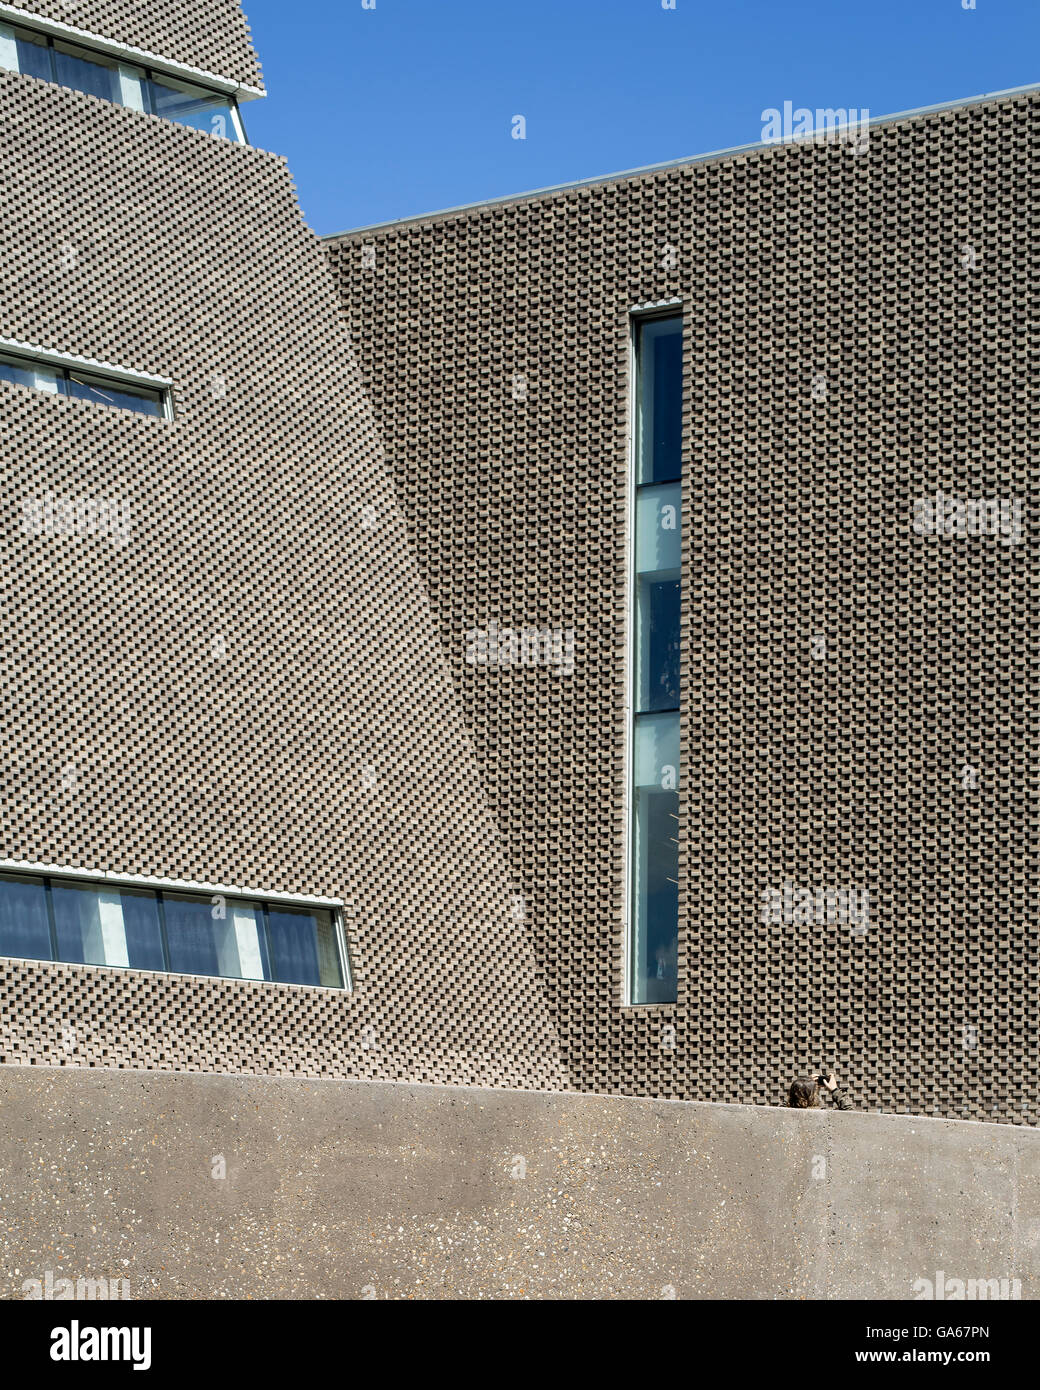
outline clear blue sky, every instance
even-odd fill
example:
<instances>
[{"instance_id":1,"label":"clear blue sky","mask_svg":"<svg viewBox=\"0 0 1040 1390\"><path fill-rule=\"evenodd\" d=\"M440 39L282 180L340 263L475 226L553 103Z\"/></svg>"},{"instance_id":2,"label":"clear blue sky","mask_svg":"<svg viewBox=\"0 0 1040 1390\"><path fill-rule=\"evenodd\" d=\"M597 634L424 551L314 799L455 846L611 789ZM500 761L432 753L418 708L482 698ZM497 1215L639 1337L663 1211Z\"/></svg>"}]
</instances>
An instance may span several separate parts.
<instances>
[{"instance_id":1,"label":"clear blue sky","mask_svg":"<svg viewBox=\"0 0 1040 1390\"><path fill-rule=\"evenodd\" d=\"M867 107L875 116L1040 80L1040 0L977 0L973 11L956 0L675 0L675 10L664 10L660 0L376 0L376 10L364 10L360 0L244 0L270 96L244 110L251 143L288 156L308 223L322 234L759 140L766 107ZM527 139L511 139L512 117L526 117Z\"/></svg>"}]
</instances>

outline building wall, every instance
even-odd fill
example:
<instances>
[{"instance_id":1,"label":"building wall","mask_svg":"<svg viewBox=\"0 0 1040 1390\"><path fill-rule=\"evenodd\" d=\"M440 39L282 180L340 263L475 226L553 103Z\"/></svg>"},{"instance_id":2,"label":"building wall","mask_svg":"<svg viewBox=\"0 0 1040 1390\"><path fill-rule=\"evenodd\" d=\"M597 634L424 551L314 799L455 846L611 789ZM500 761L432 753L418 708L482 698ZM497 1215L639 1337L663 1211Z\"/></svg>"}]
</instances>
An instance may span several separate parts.
<instances>
[{"instance_id":1,"label":"building wall","mask_svg":"<svg viewBox=\"0 0 1040 1390\"><path fill-rule=\"evenodd\" d=\"M0 336L172 378L176 420L161 423L0 383L6 518L0 536L1 859L342 899L354 985L352 993L37 962L0 960L0 1062L70 1067L256 1072L581 1090L775 1104L795 1071L832 1063L864 1107L1036 1123L1038 979L1029 808L1035 804L1036 726L1029 395L1034 358L1026 298L1038 257L1025 214L1036 183L1037 98L1005 99L875 130L867 153L807 147L763 151L339 239L322 249L302 223L284 160L16 74L0 73L0 123L8 159L0 200ZM679 1004L636 1010L621 1007L628 314L633 305L682 297L687 325L683 812ZM82 4L76 24L247 80L237 10L214 2L190 36L181 19ZM952 495L1021 497L1026 539L930 541L911 535L910 503L940 487ZM784 883L870 890L868 934L763 925L761 892ZM492 623L574 629L576 667L496 670L466 664L467 633ZM21 504L43 493L121 500L134 516L131 540L23 534Z\"/></svg>"},{"instance_id":2,"label":"building wall","mask_svg":"<svg viewBox=\"0 0 1040 1390\"><path fill-rule=\"evenodd\" d=\"M511 874L525 900L567 1074L579 1090L775 1104L794 1074L832 1063L864 1107L1036 1124L1038 1069L1038 977L1034 822L1037 766L1035 344L1027 302L1040 256L1027 213L1037 190L1040 103L1034 93L916 117L873 129L862 153L838 145L777 147L349 234L326 243L436 625ZM629 310L679 297L685 318L684 610L679 997L676 1006L622 1008L624 820L626 498ZM990 537L926 538L911 530L913 502L941 490L950 497L1018 499L1024 511L1021 544ZM575 670L468 665L466 633L491 624L575 630ZM763 893L784 886L868 890L870 930L762 922Z\"/></svg>"},{"instance_id":3,"label":"building wall","mask_svg":"<svg viewBox=\"0 0 1040 1390\"><path fill-rule=\"evenodd\" d=\"M0 960L0 1061L54 1065L266 1072L554 1086L564 1083L530 943L444 664L320 246L302 221L283 159L20 75L0 71L0 126L6 159L0 198L0 337L172 379L176 419L169 423L0 383L4 481L0 543L0 716L5 760L0 785L0 859L342 899L355 989L350 993L26 961ZM107 498L130 508L131 538L26 534L22 505L49 492L58 499ZM203 17L221 33L233 7L214 4Z\"/></svg>"},{"instance_id":4,"label":"building wall","mask_svg":"<svg viewBox=\"0 0 1040 1390\"><path fill-rule=\"evenodd\" d=\"M20 1299L68 1280L123 1279L129 1299L852 1299L914 1300L957 1293L953 1281L1006 1280L1006 1293L1035 1300L1040 1274L1040 1141L1031 1130L940 1120L466 1088L301 1079L95 1073L0 1067L0 1161L7 1214L0 1228L0 1298Z\"/></svg>"}]
</instances>

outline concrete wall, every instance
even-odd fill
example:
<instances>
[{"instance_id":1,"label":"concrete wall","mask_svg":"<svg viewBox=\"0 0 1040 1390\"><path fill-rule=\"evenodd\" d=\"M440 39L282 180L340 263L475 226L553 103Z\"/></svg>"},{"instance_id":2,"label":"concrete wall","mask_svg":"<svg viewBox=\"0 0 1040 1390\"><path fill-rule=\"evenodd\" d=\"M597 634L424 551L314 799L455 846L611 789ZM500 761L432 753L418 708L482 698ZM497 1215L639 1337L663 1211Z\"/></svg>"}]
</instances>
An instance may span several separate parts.
<instances>
[{"instance_id":1,"label":"concrete wall","mask_svg":"<svg viewBox=\"0 0 1040 1390\"><path fill-rule=\"evenodd\" d=\"M866 1113L808 1112L732 1105L331 1080L4 1067L0 1069L0 1294L21 1299L26 1279L121 1278L134 1298L665 1298L910 1298L916 1278L1019 1278L1024 1300L1040 1285L1040 1140L1031 1128ZM217 1158L225 1160L226 1177L212 1176Z\"/></svg>"}]
</instances>

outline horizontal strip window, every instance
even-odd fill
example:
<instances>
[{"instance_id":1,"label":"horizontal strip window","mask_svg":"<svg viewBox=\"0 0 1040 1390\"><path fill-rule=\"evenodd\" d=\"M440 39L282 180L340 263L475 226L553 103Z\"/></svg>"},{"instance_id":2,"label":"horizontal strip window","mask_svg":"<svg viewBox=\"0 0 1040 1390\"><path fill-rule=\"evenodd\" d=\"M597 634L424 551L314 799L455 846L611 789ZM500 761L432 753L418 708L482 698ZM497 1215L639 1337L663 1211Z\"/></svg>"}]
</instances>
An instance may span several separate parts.
<instances>
[{"instance_id":1,"label":"horizontal strip window","mask_svg":"<svg viewBox=\"0 0 1040 1390\"><path fill-rule=\"evenodd\" d=\"M236 104L225 95L196 87L40 33L0 22L0 67L77 90L117 104L246 144L245 134Z\"/></svg>"},{"instance_id":2,"label":"horizontal strip window","mask_svg":"<svg viewBox=\"0 0 1040 1390\"><path fill-rule=\"evenodd\" d=\"M91 370L83 370L75 366L64 366L0 351L0 380L32 389L164 419L172 418L169 393L165 390L141 386Z\"/></svg>"},{"instance_id":3,"label":"horizontal strip window","mask_svg":"<svg viewBox=\"0 0 1040 1390\"><path fill-rule=\"evenodd\" d=\"M346 976L339 923L331 910L266 901L138 888L56 877L0 874L0 956L342 989Z\"/></svg>"}]
</instances>

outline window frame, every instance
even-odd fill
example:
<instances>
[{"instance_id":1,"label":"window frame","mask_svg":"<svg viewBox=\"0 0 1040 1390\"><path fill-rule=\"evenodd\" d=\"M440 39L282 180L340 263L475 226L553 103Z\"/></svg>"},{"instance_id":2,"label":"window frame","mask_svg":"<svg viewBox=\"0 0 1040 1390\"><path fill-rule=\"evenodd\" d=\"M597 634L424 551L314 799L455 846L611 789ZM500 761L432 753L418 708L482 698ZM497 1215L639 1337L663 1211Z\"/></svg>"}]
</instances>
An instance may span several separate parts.
<instances>
[{"instance_id":1,"label":"window frame","mask_svg":"<svg viewBox=\"0 0 1040 1390\"><path fill-rule=\"evenodd\" d=\"M624 560L625 570L624 629L623 767L622 824L622 909L620 1005L623 1009L654 1010L660 1013L674 1013L684 996L681 960L676 961L676 1000L639 1002L634 999L635 884L636 738L639 669L637 643L639 636L637 606L640 577L637 567L637 501L641 489L664 485L652 480L639 484L639 400L640 330L645 324L656 320L679 319L685 350L687 305L683 298L675 298L629 308L627 315L627 358L628 366ZM681 536L685 536L685 505L684 472L679 470ZM680 661L680 704L677 711L658 711L654 713L678 713L681 749L682 719L682 666ZM682 620L683 592L680 588L680 624Z\"/></svg>"},{"instance_id":2,"label":"window frame","mask_svg":"<svg viewBox=\"0 0 1040 1390\"><path fill-rule=\"evenodd\" d=\"M234 132L233 143L248 144L243 123L235 100L213 90L192 82L150 69L143 69L140 81L143 100L142 112L176 125L214 135L215 133L168 116L156 109L153 88L159 86L196 99L208 99L219 98L222 103L227 106L231 125ZM225 136L216 138L230 138Z\"/></svg>"},{"instance_id":3,"label":"window frame","mask_svg":"<svg viewBox=\"0 0 1040 1390\"><path fill-rule=\"evenodd\" d=\"M184 979L235 982L245 985L314 990L348 994L354 991L345 927L345 905L341 900L306 897L199 883L92 872L64 867L7 861L0 863L0 880L32 881L44 887L52 957L23 957L0 954L0 960L26 960L34 963L64 965L71 968L128 971L138 974ZM240 976L179 971L168 968L170 957L165 908L165 896L194 899L212 908L213 897L222 896L228 909L236 903L259 909L273 969L268 916L270 907L314 913L328 913L342 983L338 985L309 984ZM119 892L123 890L151 895L156 902L164 965L162 969L130 965L67 961L59 953L52 889L56 885L102 892Z\"/></svg>"},{"instance_id":4,"label":"window frame","mask_svg":"<svg viewBox=\"0 0 1040 1390\"><path fill-rule=\"evenodd\" d=\"M100 97L96 99L177 125L245 145L248 141L237 97L240 87L231 92L205 83L205 74L156 67L122 54L114 48L91 45L91 35L76 30L42 29L12 17L6 7L0 5L0 41L12 43L17 64L17 45L19 37L43 47L48 54L49 77L36 77L67 90L82 90L68 86L58 78L56 54L61 46L78 51L67 56L114 70L116 87L120 90L123 99ZM214 100L229 108L231 134L220 136L201 127L178 121L155 110L150 87L153 83ZM124 99L130 84L136 86L138 103ZM15 67L5 69L23 75L20 63Z\"/></svg>"},{"instance_id":5,"label":"window frame","mask_svg":"<svg viewBox=\"0 0 1040 1390\"><path fill-rule=\"evenodd\" d=\"M56 390L14 382L0 384L14 385L46 397L57 396L67 401L93 405L142 419L172 423L174 419L172 384L169 380L51 352L0 338L0 362L18 369L36 372L42 368L56 376ZM78 378L75 384L102 391L107 387L115 392L157 399L158 413L134 409L130 407L90 400L69 390L71 378Z\"/></svg>"}]
</instances>

